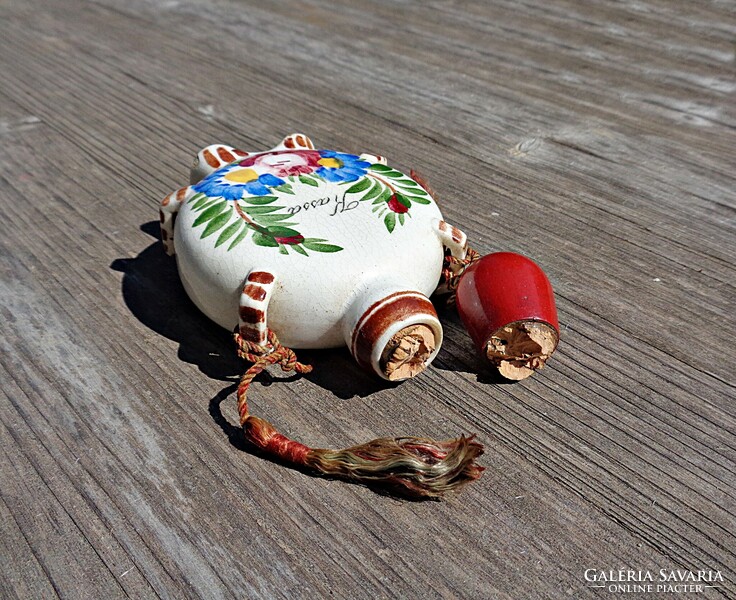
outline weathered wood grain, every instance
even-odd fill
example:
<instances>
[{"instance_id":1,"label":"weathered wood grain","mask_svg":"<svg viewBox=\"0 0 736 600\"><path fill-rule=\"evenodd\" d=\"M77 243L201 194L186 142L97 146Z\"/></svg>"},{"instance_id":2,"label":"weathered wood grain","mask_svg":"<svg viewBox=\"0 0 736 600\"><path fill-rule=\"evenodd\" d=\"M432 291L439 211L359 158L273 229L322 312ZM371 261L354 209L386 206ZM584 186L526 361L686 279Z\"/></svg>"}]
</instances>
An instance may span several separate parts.
<instances>
[{"instance_id":1,"label":"weathered wood grain","mask_svg":"<svg viewBox=\"0 0 736 600\"><path fill-rule=\"evenodd\" d=\"M736 9L729 1L555 2L234 2L230 0L130 0L0 2L0 334L0 524L0 596L12 598L222 597L255 598L597 598L609 593L586 587L583 569L720 569L726 582L698 596L736 599L736 430L735 329ZM448 503L408 503L340 482L321 480L273 464L245 451L235 424L233 385L241 368L227 335L196 312L181 288L174 263L155 241L157 200L187 180L187 167L199 147L218 141L249 149L265 148L293 130L308 133L320 146L378 153L424 174L440 195L443 212L483 252L504 248L528 254L546 268L557 294L564 339L549 368L518 386L489 381L454 313L443 313L446 340L432 370L398 387L385 387L359 371L345 351L303 353L317 368L306 378L255 384L253 409L306 443L344 445L391 433L443 436L475 430L487 447L484 478Z\"/></svg>"}]
</instances>

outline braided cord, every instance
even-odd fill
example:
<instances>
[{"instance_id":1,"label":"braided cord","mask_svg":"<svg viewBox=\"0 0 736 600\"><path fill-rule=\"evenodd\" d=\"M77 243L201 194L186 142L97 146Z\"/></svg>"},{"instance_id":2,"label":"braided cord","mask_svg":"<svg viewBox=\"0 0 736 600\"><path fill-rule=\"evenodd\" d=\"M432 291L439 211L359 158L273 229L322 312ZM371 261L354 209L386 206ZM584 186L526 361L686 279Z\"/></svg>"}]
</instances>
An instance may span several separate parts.
<instances>
[{"instance_id":1,"label":"braided cord","mask_svg":"<svg viewBox=\"0 0 736 600\"><path fill-rule=\"evenodd\" d=\"M480 258L480 254L472 248L467 248L466 256L462 259L454 258L448 248L446 251L438 289L451 293L446 303L454 305L455 297L455 292L459 284L460 279L467 268ZM438 197L426 179L419 173L413 169L410 172L410 176L434 199L435 203L439 206Z\"/></svg>"},{"instance_id":2,"label":"braided cord","mask_svg":"<svg viewBox=\"0 0 736 600\"><path fill-rule=\"evenodd\" d=\"M298 362L294 351L280 343L275 333L269 329L267 335L268 345L260 345L244 339L238 332L234 334L238 356L254 364L242 376L237 389L238 408L240 420L246 439L260 449L288 463L303 465L310 448L279 433L271 423L250 414L247 401L247 391L254 378L270 365L279 364L284 372L295 371L301 374L312 372L312 366Z\"/></svg>"},{"instance_id":3,"label":"braided cord","mask_svg":"<svg viewBox=\"0 0 736 600\"><path fill-rule=\"evenodd\" d=\"M249 417L247 398L247 390L255 377L270 365L279 364L284 372L296 371L301 374L310 373L314 367L298 362L294 351L280 343L275 333L268 329L268 346L262 346L244 339L238 332L234 335L237 346L238 356L254 364L244 373L239 383L237 393L239 414L241 426L244 426Z\"/></svg>"},{"instance_id":4,"label":"braided cord","mask_svg":"<svg viewBox=\"0 0 736 600\"><path fill-rule=\"evenodd\" d=\"M440 286L444 286L451 295L448 299L449 304L454 303L455 298L455 294L461 278L467 268L474 263L480 258L480 254L472 248L468 248L465 257L461 259L456 258L448 251L446 252L441 273Z\"/></svg>"}]
</instances>

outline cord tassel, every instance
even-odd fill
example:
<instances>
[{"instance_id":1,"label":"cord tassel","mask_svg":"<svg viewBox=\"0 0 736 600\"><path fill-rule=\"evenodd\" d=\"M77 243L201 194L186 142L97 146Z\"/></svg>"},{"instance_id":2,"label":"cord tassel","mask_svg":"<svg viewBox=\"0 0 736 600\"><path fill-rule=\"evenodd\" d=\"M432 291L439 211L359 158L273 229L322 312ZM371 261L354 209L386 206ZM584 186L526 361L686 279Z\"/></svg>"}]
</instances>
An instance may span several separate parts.
<instances>
[{"instance_id":1,"label":"cord tassel","mask_svg":"<svg viewBox=\"0 0 736 600\"><path fill-rule=\"evenodd\" d=\"M377 483L390 488L408 497L417 499L438 498L457 490L463 485L479 478L484 469L473 462L483 453L482 445L474 441L474 436L462 436L455 440L436 441L429 439L409 437L399 438L379 438L364 444L341 450L314 449L306 457L307 465L327 475L337 476L365 483Z\"/></svg>"},{"instance_id":2,"label":"cord tassel","mask_svg":"<svg viewBox=\"0 0 736 600\"><path fill-rule=\"evenodd\" d=\"M483 446L474 440L474 436L462 436L458 439L441 441L410 437L376 439L367 443L340 450L312 449L279 433L272 424L249 413L247 401L247 390L254 378L270 364L279 364L284 371L310 372L312 367L298 362L294 351L282 346L273 332L268 330L268 346L260 346L243 339L238 332L234 335L240 357L254 363L241 378L237 392L240 420L246 439L265 454L291 465L308 468L320 474L372 485L381 485L405 496L415 499L440 498L479 478L484 469L475 463L475 459L483 453Z\"/></svg>"}]
</instances>

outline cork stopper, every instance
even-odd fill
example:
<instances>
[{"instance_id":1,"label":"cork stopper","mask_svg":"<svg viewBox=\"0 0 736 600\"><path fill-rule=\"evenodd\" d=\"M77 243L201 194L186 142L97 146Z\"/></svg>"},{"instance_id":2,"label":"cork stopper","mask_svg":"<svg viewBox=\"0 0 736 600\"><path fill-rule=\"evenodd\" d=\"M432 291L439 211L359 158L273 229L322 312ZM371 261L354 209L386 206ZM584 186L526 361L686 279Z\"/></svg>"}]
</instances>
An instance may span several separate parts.
<instances>
[{"instance_id":1,"label":"cork stopper","mask_svg":"<svg viewBox=\"0 0 736 600\"><path fill-rule=\"evenodd\" d=\"M442 343L442 329L433 306L425 295L415 290L399 290L391 293L379 288L376 292L377 299L366 294L358 299L352 313L360 316L347 321L354 324L345 333L352 353L359 365L386 380L397 381L411 378L424 371L435 357Z\"/></svg>"},{"instance_id":2,"label":"cork stopper","mask_svg":"<svg viewBox=\"0 0 736 600\"><path fill-rule=\"evenodd\" d=\"M391 381L398 381L413 377L422 372L428 365L436 346L435 334L427 325L419 324L403 328L393 336L386 345L381 357L380 366L385 377Z\"/></svg>"},{"instance_id":3,"label":"cork stopper","mask_svg":"<svg viewBox=\"0 0 736 600\"><path fill-rule=\"evenodd\" d=\"M504 326L495 331L487 341L486 350L486 355L491 364L496 367L501 375L508 379L517 381L527 378L537 370L543 368L546 362L555 350L559 339L557 331L550 325L544 322L536 321L518 321Z\"/></svg>"}]
</instances>

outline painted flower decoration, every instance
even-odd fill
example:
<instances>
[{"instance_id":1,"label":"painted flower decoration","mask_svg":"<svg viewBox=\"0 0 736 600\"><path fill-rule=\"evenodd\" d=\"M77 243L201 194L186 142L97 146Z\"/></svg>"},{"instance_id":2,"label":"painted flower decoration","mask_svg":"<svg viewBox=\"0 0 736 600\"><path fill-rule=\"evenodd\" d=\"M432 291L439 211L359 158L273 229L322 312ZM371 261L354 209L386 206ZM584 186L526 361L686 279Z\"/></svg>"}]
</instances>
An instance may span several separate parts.
<instances>
[{"instance_id":1,"label":"painted flower decoration","mask_svg":"<svg viewBox=\"0 0 736 600\"><path fill-rule=\"evenodd\" d=\"M261 172L256 168L243 167L238 164L233 164L216 171L193 186L194 191L203 193L209 197L222 197L229 201L240 200L245 193L255 196L264 196L270 193L269 187L275 187L283 184L284 180L268 172Z\"/></svg>"},{"instance_id":2,"label":"painted flower decoration","mask_svg":"<svg viewBox=\"0 0 736 600\"><path fill-rule=\"evenodd\" d=\"M282 254L294 253L306 256L311 252L326 253L341 252L343 248L322 238L306 237L300 231L299 212L337 200L340 196L331 196L330 184L347 184L342 197L357 195L360 202L370 202L370 209L384 224L389 234L407 223L415 205L430 205L433 199L420 182L380 162L371 163L357 155L333 151L295 148L281 148L244 157L219 169L191 187L196 192L188 201L197 215L191 226L202 227L201 239L216 235L214 248L225 246L227 252L249 238L255 246L275 248ZM351 208L358 206L351 200Z\"/></svg>"},{"instance_id":3,"label":"painted flower decoration","mask_svg":"<svg viewBox=\"0 0 736 600\"><path fill-rule=\"evenodd\" d=\"M295 151L291 150L284 151L276 151L248 157L237 164L242 167L252 167L259 172L264 173L270 173L278 177L286 177L312 173L319 167L320 153L312 150Z\"/></svg>"},{"instance_id":4,"label":"painted flower decoration","mask_svg":"<svg viewBox=\"0 0 736 600\"><path fill-rule=\"evenodd\" d=\"M331 182L349 182L356 181L366 173L371 164L355 155L327 150L322 150L318 152L320 159L318 160L319 168L316 169L315 174Z\"/></svg>"}]
</instances>

